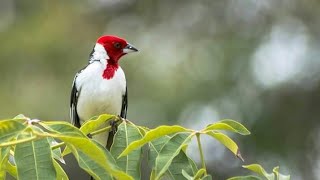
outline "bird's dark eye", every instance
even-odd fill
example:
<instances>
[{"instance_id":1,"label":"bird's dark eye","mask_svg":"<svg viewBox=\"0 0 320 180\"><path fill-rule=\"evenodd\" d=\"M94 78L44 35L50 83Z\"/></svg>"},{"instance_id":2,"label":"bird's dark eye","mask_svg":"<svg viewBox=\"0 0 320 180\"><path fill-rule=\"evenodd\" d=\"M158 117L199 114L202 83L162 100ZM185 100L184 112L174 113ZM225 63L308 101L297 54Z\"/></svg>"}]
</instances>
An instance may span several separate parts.
<instances>
[{"instance_id":1,"label":"bird's dark eye","mask_svg":"<svg viewBox=\"0 0 320 180\"><path fill-rule=\"evenodd\" d=\"M117 42L115 44L114 42L114 47L118 49L122 48L121 47L121 44Z\"/></svg>"}]
</instances>

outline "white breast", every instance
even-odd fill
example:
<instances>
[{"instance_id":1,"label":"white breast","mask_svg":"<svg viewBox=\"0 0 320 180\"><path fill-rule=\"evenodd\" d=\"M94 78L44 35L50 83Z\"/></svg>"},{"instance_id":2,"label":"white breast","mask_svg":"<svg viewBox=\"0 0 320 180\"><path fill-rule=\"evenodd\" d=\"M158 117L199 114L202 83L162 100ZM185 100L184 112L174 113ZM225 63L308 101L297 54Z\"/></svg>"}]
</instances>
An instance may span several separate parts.
<instances>
[{"instance_id":1,"label":"white breast","mask_svg":"<svg viewBox=\"0 0 320 180\"><path fill-rule=\"evenodd\" d=\"M115 73L114 77L110 79L104 79L102 76L104 70L107 64L97 61L88 65L78 76L76 80L76 84L77 88L80 93L78 99L77 107L77 111L81 121L81 124L86 120L90 119L91 117L99 115L105 113L119 115L121 111L122 103L122 99L126 89L126 83L125 76L123 71L120 66Z\"/></svg>"}]
</instances>

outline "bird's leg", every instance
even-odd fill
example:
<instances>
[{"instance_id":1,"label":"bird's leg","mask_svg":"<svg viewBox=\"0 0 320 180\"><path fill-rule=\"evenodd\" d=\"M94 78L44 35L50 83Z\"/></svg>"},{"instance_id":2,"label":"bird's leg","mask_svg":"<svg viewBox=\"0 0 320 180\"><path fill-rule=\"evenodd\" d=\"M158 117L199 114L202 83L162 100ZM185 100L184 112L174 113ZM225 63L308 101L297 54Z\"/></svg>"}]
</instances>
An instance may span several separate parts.
<instances>
[{"instance_id":1,"label":"bird's leg","mask_svg":"<svg viewBox=\"0 0 320 180\"><path fill-rule=\"evenodd\" d=\"M111 131L114 135L115 134L118 128L119 117L114 120L111 120L110 123L111 129L110 133Z\"/></svg>"},{"instance_id":2,"label":"bird's leg","mask_svg":"<svg viewBox=\"0 0 320 180\"><path fill-rule=\"evenodd\" d=\"M122 119L119 115L116 119L115 117L115 120L111 120L110 122L111 130L110 130L108 138L106 147L108 151L109 149L109 152L112 144L113 144L113 140L114 136L117 131L118 127L118 123L121 122L121 118Z\"/></svg>"}]
</instances>

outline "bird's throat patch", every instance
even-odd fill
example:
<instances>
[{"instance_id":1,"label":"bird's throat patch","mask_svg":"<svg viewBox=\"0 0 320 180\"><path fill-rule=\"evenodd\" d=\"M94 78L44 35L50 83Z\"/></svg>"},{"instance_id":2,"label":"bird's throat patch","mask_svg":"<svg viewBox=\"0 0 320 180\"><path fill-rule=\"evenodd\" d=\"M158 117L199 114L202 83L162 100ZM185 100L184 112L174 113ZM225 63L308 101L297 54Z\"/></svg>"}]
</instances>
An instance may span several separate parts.
<instances>
[{"instance_id":1,"label":"bird's throat patch","mask_svg":"<svg viewBox=\"0 0 320 180\"><path fill-rule=\"evenodd\" d=\"M119 66L117 63L108 63L106 66L106 68L103 73L103 75L102 75L104 79L112 79L114 77L115 73L117 70Z\"/></svg>"}]
</instances>

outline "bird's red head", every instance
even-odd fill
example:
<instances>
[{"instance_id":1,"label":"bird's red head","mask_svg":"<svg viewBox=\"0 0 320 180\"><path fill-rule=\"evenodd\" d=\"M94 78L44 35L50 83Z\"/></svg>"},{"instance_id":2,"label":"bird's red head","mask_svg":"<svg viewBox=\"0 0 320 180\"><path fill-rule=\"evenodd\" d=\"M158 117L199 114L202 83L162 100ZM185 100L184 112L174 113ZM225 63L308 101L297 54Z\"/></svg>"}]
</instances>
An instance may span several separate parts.
<instances>
[{"instance_id":1,"label":"bird's red head","mask_svg":"<svg viewBox=\"0 0 320 180\"><path fill-rule=\"evenodd\" d=\"M104 36L100 36L102 37L98 38L97 43L102 45L106 51L111 61L112 61L115 63L117 63L120 58L124 55L131 52L134 52L139 51L136 48L131 45L125 40L119 37L110 35L106 35Z\"/></svg>"}]
</instances>

